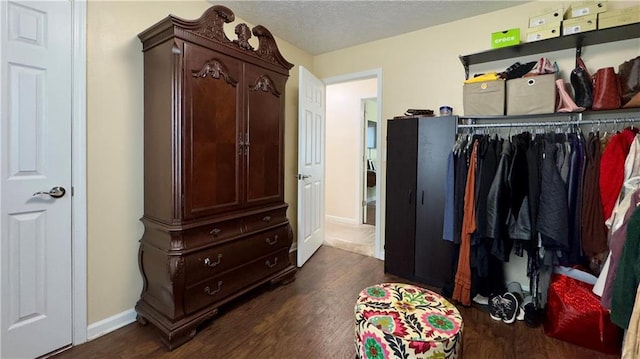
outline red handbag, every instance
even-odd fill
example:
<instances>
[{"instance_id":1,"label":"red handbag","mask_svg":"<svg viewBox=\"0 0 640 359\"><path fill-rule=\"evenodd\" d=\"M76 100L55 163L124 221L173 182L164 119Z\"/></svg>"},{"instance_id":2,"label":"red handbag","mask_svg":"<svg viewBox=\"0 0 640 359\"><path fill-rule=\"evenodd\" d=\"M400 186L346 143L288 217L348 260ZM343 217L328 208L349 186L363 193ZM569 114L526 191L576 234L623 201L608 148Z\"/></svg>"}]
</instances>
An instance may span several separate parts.
<instances>
[{"instance_id":1,"label":"red handbag","mask_svg":"<svg viewBox=\"0 0 640 359\"><path fill-rule=\"evenodd\" d=\"M608 67L604 68L598 69L594 77L594 85L592 110L611 110L620 108L622 105L622 98L620 82L618 77L613 67Z\"/></svg>"},{"instance_id":2,"label":"red handbag","mask_svg":"<svg viewBox=\"0 0 640 359\"><path fill-rule=\"evenodd\" d=\"M545 319L543 323L545 335L591 349L610 354L620 354L622 343L622 330L610 321L610 313L601 306L599 297L592 292L593 285L559 274L553 273L549 287Z\"/></svg>"}]
</instances>

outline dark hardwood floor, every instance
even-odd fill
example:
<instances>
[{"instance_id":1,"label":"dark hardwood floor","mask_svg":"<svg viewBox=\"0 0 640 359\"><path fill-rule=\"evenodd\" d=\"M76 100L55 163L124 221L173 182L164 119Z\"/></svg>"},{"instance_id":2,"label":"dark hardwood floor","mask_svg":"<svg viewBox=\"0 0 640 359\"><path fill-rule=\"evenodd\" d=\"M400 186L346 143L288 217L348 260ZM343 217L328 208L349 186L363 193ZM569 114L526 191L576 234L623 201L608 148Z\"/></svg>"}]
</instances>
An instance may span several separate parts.
<instances>
[{"instance_id":1,"label":"dark hardwood floor","mask_svg":"<svg viewBox=\"0 0 640 359\"><path fill-rule=\"evenodd\" d=\"M194 339L171 352L167 352L152 327L133 323L118 330L55 356L60 359L74 358L226 358L276 359L303 358L353 359L355 355L353 317L354 301L360 291L369 285L387 281L407 281L383 273L383 262L373 258L334 248L323 246L298 273L293 283L270 290L263 290L221 310L220 315L204 325ZM460 308L464 321L464 359L496 358L523 359L561 359L616 358L554 339L546 336L541 328L530 329L522 321L509 325L491 320L488 314L475 308Z\"/></svg>"}]
</instances>

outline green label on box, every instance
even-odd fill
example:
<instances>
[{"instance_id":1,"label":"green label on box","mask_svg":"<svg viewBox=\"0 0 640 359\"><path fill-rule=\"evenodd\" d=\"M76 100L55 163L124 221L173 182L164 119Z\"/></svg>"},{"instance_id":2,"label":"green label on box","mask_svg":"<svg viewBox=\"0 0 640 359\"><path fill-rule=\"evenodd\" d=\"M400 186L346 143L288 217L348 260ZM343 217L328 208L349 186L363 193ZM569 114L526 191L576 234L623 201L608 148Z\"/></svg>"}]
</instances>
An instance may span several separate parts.
<instances>
[{"instance_id":1,"label":"green label on box","mask_svg":"<svg viewBox=\"0 0 640 359\"><path fill-rule=\"evenodd\" d=\"M515 27L514 29L504 30L506 31L496 32L492 33L491 40L491 48L498 48L516 45L520 43L520 29Z\"/></svg>"}]
</instances>

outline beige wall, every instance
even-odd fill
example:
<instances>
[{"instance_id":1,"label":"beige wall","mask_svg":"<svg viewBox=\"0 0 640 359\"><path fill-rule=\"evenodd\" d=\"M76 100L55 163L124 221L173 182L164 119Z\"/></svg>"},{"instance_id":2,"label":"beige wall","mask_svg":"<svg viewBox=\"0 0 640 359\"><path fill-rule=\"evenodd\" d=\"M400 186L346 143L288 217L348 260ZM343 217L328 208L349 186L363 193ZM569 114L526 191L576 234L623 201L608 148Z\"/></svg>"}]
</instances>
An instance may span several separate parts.
<instances>
[{"instance_id":1,"label":"beige wall","mask_svg":"<svg viewBox=\"0 0 640 359\"><path fill-rule=\"evenodd\" d=\"M137 248L144 228L139 221L143 211L142 184L142 127L143 121L142 56L138 33L170 14L189 19L197 19L210 4L204 1L141 1L117 1L107 2L90 0L88 4L87 33L87 96L88 268L88 322L93 323L132 308L139 296L142 284L137 265ZM548 2L537 2L435 27L314 57L281 40L277 40L281 52L289 62L304 66L323 78L379 68L383 69L383 87L382 120L402 113L408 108L429 108L437 110L440 105L447 104L453 107L455 113L462 113L462 81L465 75L457 55L488 50L490 33L514 27L526 27L528 14L548 6ZM293 67L286 89L285 180L285 199L290 205L288 216L295 226L296 217L297 117L298 67ZM618 64L639 54L640 40L630 40L616 43L585 48L584 57L590 69ZM573 67L573 51L567 50L546 55L553 60L557 60L565 74ZM511 59L482 66L474 66L471 72L505 69L517 59ZM384 155L378 167L384 180ZM386 141L380 141L379 152L384 154ZM619 2L609 0L611 7L619 6ZM386 122L380 138L385 138ZM536 60L537 56L516 61ZM232 27L227 26L227 31L232 35ZM627 2L627 6L637 2Z\"/></svg>"},{"instance_id":2,"label":"beige wall","mask_svg":"<svg viewBox=\"0 0 640 359\"><path fill-rule=\"evenodd\" d=\"M363 139L364 124L362 99L377 97L377 78L329 85L326 90L326 107L325 194L325 216L329 219L355 224L361 223L359 202L363 196L363 175L360 171L364 146Z\"/></svg>"},{"instance_id":3,"label":"beige wall","mask_svg":"<svg viewBox=\"0 0 640 359\"><path fill-rule=\"evenodd\" d=\"M170 14L187 19L197 19L210 4L204 1L89 1L87 19L87 112L88 254L88 323L94 323L132 308L141 294L142 282L137 263L138 242L143 233L143 226L139 220L143 214L143 77L141 44L136 35ZM289 218L295 222L296 182L293 178L297 165L297 91L298 85L297 66L292 71L286 90L286 153L285 200L290 203ZM312 68L313 63L310 55L277 38L282 55L290 62ZM232 39L234 23L225 28Z\"/></svg>"}]
</instances>

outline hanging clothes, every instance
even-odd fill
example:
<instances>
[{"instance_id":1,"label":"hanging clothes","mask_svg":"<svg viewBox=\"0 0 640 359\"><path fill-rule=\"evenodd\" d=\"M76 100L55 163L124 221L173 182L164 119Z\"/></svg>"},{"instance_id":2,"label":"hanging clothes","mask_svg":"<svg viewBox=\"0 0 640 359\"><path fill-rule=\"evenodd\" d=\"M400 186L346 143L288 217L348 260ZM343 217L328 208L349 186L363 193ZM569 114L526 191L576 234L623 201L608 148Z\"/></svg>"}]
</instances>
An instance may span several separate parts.
<instances>
[{"instance_id":1,"label":"hanging clothes","mask_svg":"<svg viewBox=\"0 0 640 359\"><path fill-rule=\"evenodd\" d=\"M568 249L560 260L560 264L566 266L586 265L588 263L582 254L581 221L582 190L584 179L585 157L585 152L584 143L579 135L574 133L567 134L569 166L567 179L568 222Z\"/></svg>"},{"instance_id":2,"label":"hanging clothes","mask_svg":"<svg viewBox=\"0 0 640 359\"><path fill-rule=\"evenodd\" d=\"M547 135L545 138L544 148L541 163L541 175L539 205L537 221L537 229L540 233L542 237L542 245L548 250L568 250L568 227L567 229L568 218L567 189L561 177L559 169L556 164L558 150L553 135Z\"/></svg>"},{"instance_id":3,"label":"hanging clothes","mask_svg":"<svg viewBox=\"0 0 640 359\"><path fill-rule=\"evenodd\" d=\"M530 240L532 237L532 232L529 201L529 167L527 163L527 152L530 145L530 134L527 132L513 136L513 146L514 152L509 171L508 180L510 190L511 189L509 214L508 217L508 228L509 238L513 240ZM517 254L522 256L521 250L517 250Z\"/></svg>"},{"instance_id":4,"label":"hanging clothes","mask_svg":"<svg viewBox=\"0 0 640 359\"><path fill-rule=\"evenodd\" d=\"M509 213L508 209L511 202L510 195L508 177L512 159L512 143L509 141L504 141L502 145L498 166L488 194L487 203L487 230L486 235L493 239L491 250L491 254L504 261L508 260L510 248L509 244L507 221Z\"/></svg>"},{"instance_id":5,"label":"hanging clothes","mask_svg":"<svg viewBox=\"0 0 640 359\"><path fill-rule=\"evenodd\" d=\"M461 235L460 252L457 271L455 278L455 285L453 293L453 299L458 301L462 304L467 306L471 304L471 276L469 258L470 254L471 236L475 231L476 227L475 212L475 180L477 165L477 154L478 142L474 141L470 159L469 168L467 173L467 177L464 202L465 206Z\"/></svg>"},{"instance_id":6,"label":"hanging clothes","mask_svg":"<svg viewBox=\"0 0 640 359\"><path fill-rule=\"evenodd\" d=\"M613 280L615 280L618 263L621 253L623 244L626 238L626 228L629 217L638 204L633 194L638 192L639 184L636 179L640 171L640 142L636 134L630 145L629 151L624 163L623 174L625 182L621 188L618 197L622 200L617 200L611 216L606 222L610 228L609 233L609 253L601 274L598 279L597 286L594 286L594 293L601 295L602 305L606 308L610 308L612 291Z\"/></svg>"},{"instance_id":7,"label":"hanging clothes","mask_svg":"<svg viewBox=\"0 0 640 359\"><path fill-rule=\"evenodd\" d=\"M603 152L601 160L599 181L601 194L601 199L603 206L603 212L605 219L608 219L611 215L618 199L621 188L624 181L624 164L631 145L635 137L637 130L626 129L612 137Z\"/></svg>"},{"instance_id":8,"label":"hanging clothes","mask_svg":"<svg viewBox=\"0 0 640 359\"><path fill-rule=\"evenodd\" d=\"M444 283L442 289L442 294L452 299L455 286L455 277L457 270L459 258L462 225L464 214L464 197L468 167L468 162L471 150L471 147L467 145L470 138L461 134L457 140L452 151L454 171L453 176L453 213L454 211L453 223L447 225L453 226L453 235L452 233L453 242L451 264L451 275Z\"/></svg>"},{"instance_id":9,"label":"hanging clothes","mask_svg":"<svg viewBox=\"0 0 640 359\"><path fill-rule=\"evenodd\" d=\"M461 243L462 224L464 216L465 204L464 198L467 180L467 176L469 165L469 160L471 149L469 142L473 139L463 137L461 143L456 149L454 153L456 156L454 158L455 174L454 179L454 211L455 215L454 220L454 233L453 242L457 244Z\"/></svg>"},{"instance_id":10,"label":"hanging clothes","mask_svg":"<svg viewBox=\"0 0 640 359\"><path fill-rule=\"evenodd\" d=\"M619 262L627 236L628 226L632 215L635 211L637 206L640 201L640 188L635 191L627 194L620 204L612 214L613 223L610 231L609 244L610 251L609 260L609 266L606 275L603 291L601 297L601 303L603 307L607 309L611 308L612 295L613 289L613 284L617 274ZM602 273L599 279L601 281Z\"/></svg>"},{"instance_id":11,"label":"hanging clothes","mask_svg":"<svg viewBox=\"0 0 640 359\"><path fill-rule=\"evenodd\" d=\"M496 173L499 159L499 154L498 150L502 148L502 140L497 137L483 136L480 141L478 148L478 158L476 192L476 233L472 236L470 262L472 277L472 284L471 297L479 294L487 298L493 294L504 294L504 271L502 261L489 253L493 241L487 234L487 203L488 193Z\"/></svg>"},{"instance_id":12,"label":"hanging clothes","mask_svg":"<svg viewBox=\"0 0 640 359\"><path fill-rule=\"evenodd\" d=\"M636 293L640 279L640 267L639 263L640 253L640 207L637 207L638 202L632 201L636 206L628 222L626 236L613 282L611 305L611 318L612 322L624 329L628 329L630 319L634 311L640 311L640 308L634 307L634 293ZM640 191L636 191L633 196L634 201L636 199L640 200ZM605 293L607 288L605 285Z\"/></svg>"},{"instance_id":13,"label":"hanging clothes","mask_svg":"<svg viewBox=\"0 0 640 359\"><path fill-rule=\"evenodd\" d=\"M592 258L592 262L596 261L596 256L608 250L607 242L605 221L600 193L600 187L599 182L601 151L599 133L590 133L586 146L586 151L587 161L584 178L584 184L582 192L582 199L581 216L580 220L582 233L582 248L585 255Z\"/></svg>"},{"instance_id":14,"label":"hanging clothes","mask_svg":"<svg viewBox=\"0 0 640 359\"><path fill-rule=\"evenodd\" d=\"M476 209L477 233L482 237L489 237L487 227L487 198L494 178L497 170L499 157L498 150L502 145L502 141L497 139L497 136L492 139L488 136L483 136L480 140L478 147L478 159L475 207Z\"/></svg>"}]
</instances>

